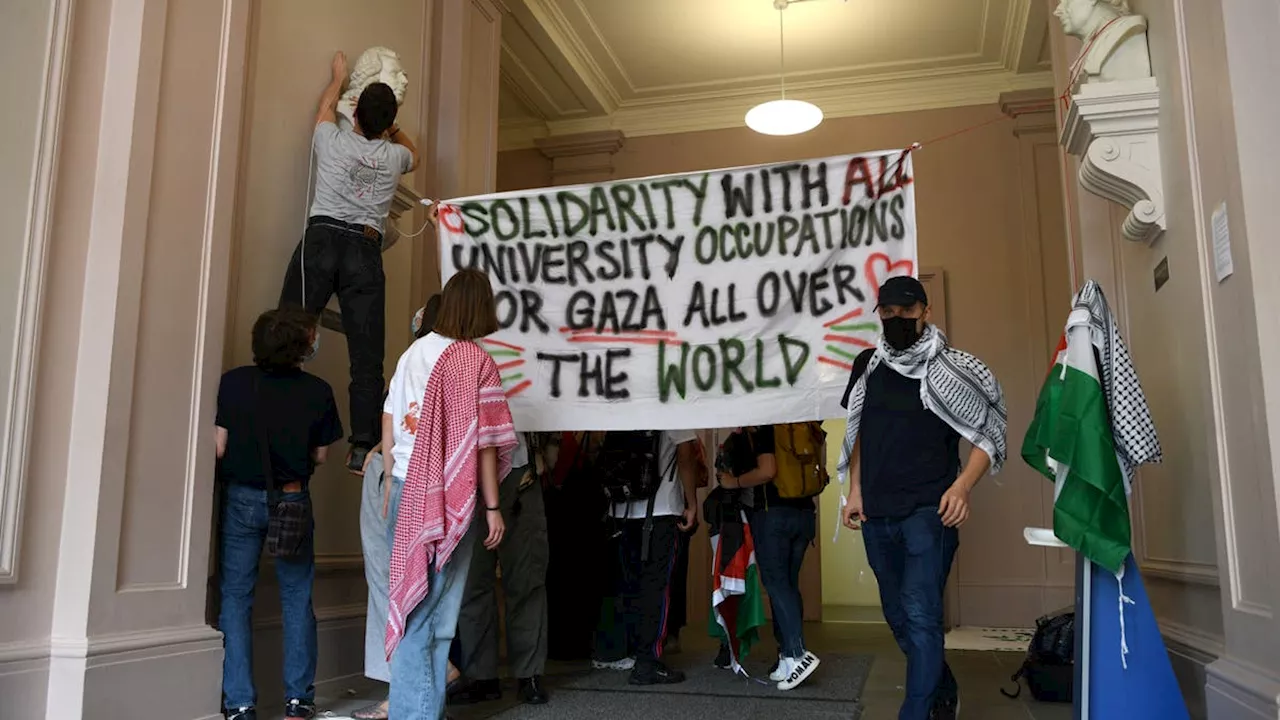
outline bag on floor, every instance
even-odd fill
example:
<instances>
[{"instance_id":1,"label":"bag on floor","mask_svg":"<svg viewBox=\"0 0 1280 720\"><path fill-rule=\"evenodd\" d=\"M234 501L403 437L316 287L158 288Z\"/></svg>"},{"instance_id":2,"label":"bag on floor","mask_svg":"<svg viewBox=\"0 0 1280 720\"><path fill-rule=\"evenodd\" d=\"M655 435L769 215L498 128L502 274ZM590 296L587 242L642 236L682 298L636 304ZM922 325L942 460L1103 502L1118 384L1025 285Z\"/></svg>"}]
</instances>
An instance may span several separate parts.
<instances>
[{"instance_id":1,"label":"bag on floor","mask_svg":"<svg viewBox=\"0 0 1280 720\"><path fill-rule=\"evenodd\" d=\"M661 431L613 431L606 434L594 461L594 468L606 497L611 504L654 498L663 479L659 466Z\"/></svg>"},{"instance_id":2,"label":"bag on floor","mask_svg":"<svg viewBox=\"0 0 1280 720\"><path fill-rule=\"evenodd\" d=\"M1037 629L1029 646L1026 660L1011 679L1016 689L1012 692L1001 689L1002 694L1011 699L1018 698L1022 689L1020 681L1025 680L1034 698L1041 702L1071 703L1073 699L1075 638L1075 614L1073 610L1067 609L1037 619Z\"/></svg>"},{"instance_id":3,"label":"bag on floor","mask_svg":"<svg viewBox=\"0 0 1280 720\"><path fill-rule=\"evenodd\" d=\"M790 499L808 498L821 494L830 481L826 467L825 446L826 434L819 421L774 425L776 474L773 482L779 497Z\"/></svg>"}]
</instances>

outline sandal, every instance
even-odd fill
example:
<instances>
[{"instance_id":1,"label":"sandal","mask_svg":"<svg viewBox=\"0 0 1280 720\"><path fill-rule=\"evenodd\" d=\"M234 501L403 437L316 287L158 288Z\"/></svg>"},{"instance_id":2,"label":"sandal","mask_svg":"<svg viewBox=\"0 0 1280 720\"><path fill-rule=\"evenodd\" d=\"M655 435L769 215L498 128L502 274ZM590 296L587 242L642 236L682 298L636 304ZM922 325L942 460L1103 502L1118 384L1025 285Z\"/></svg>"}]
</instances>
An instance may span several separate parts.
<instances>
[{"instance_id":1,"label":"sandal","mask_svg":"<svg viewBox=\"0 0 1280 720\"><path fill-rule=\"evenodd\" d=\"M388 708L386 705L386 700L369 705L354 712L350 716L356 720L388 720Z\"/></svg>"}]
</instances>

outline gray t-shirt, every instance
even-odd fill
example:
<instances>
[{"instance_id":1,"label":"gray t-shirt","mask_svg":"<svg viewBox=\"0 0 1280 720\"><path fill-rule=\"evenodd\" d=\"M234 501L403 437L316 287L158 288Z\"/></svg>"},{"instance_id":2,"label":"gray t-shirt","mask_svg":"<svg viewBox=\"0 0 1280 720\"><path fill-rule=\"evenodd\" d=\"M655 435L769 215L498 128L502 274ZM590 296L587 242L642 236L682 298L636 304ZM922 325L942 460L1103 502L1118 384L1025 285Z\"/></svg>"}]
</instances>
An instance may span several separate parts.
<instances>
[{"instance_id":1,"label":"gray t-shirt","mask_svg":"<svg viewBox=\"0 0 1280 720\"><path fill-rule=\"evenodd\" d=\"M382 232L401 175L409 171L413 162L412 153L406 148L384 139L370 140L327 121L316 124L312 144L316 155L316 185L310 215L331 217L345 222L372 226Z\"/></svg>"}]
</instances>

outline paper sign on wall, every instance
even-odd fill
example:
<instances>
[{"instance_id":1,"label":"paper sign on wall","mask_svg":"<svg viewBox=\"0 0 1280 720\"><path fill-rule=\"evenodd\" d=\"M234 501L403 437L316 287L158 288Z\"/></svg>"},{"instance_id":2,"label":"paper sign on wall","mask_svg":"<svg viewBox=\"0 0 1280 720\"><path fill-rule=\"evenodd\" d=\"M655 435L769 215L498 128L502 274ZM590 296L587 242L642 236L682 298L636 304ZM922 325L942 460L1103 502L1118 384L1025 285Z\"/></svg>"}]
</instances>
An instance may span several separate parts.
<instances>
[{"instance_id":1,"label":"paper sign on wall","mask_svg":"<svg viewBox=\"0 0 1280 720\"><path fill-rule=\"evenodd\" d=\"M448 201L440 207L441 270L445 281L460 268L482 268L493 281L502 331L482 341L499 365L518 429L525 431L707 428L778 423L844 416L838 404L856 353L873 345L880 328L874 312L877 286L890 276L916 273L917 239L911 152L890 152L499 194Z\"/></svg>"}]
</instances>

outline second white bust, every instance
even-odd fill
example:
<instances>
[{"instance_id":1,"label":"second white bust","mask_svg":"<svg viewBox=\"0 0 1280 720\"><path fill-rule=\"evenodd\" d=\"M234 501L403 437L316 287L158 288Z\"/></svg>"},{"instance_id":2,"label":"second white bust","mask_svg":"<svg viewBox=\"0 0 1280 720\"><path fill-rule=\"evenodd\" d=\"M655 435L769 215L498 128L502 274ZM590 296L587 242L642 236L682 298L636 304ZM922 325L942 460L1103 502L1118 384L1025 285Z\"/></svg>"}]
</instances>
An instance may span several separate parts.
<instances>
[{"instance_id":1,"label":"second white bust","mask_svg":"<svg viewBox=\"0 0 1280 720\"><path fill-rule=\"evenodd\" d=\"M1083 43L1081 54L1071 66L1076 73L1075 83L1119 81L1151 77L1151 67L1146 33L1147 23L1145 18L1132 12L1127 0L1061 0L1054 14L1059 18L1066 34L1081 39Z\"/></svg>"},{"instance_id":2,"label":"second white bust","mask_svg":"<svg viewBox=\"0 0 1280 720\"><path fill-rule=\"evenodd\" d=\"M346 92L342 95L337 105L338 124L342 129L351 130L354 125L354 110L361 94L371 83L382 82L391 87L398 105L403 104L409 79L403 70L397 53L387 48L378 46L367 49L358 59L351 72Z\"/></svg>"}]
</instances>

